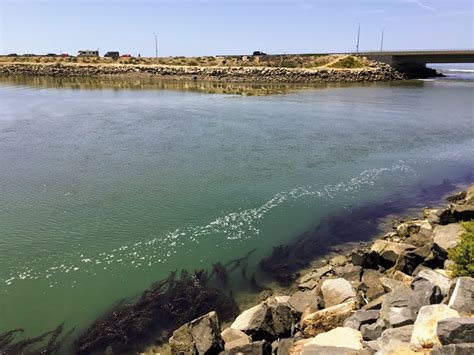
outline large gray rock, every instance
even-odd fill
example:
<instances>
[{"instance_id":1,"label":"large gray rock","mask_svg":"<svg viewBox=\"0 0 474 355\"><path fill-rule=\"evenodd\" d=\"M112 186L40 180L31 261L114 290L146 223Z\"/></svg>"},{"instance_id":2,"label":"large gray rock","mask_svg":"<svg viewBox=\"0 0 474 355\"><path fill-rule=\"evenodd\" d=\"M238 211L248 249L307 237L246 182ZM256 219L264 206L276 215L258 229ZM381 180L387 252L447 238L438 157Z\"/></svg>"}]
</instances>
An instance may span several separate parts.
<instances>
[{"instance_id":1,"label":"large gray rock","mask_svg":"<svg viewBox=\"0 0 474 355\"><path fill-rule=\"evenodd\" d=\"M426 280L421 279L415 284L417 288L413 290L405 287L398 288L387 294L382 302L381 311L381 319L383 319L387 327L398 327L414 323L417 317L418 312L422 306L431 304L435 302L440 302L442 298L441 299L439 288L433 285Z\"/></svg>"},{"instance_id":2,"label":"large gray rock","mask_svg":"<svg viewBox=\"0 0 474 355\"><path fill-rule=\"evenodd\" d=\"M360 266L363 268L376 268L380 261L379 256L377 253L369 250L357 250L351 253L351 260L352 264L356 266Z\"/></svg>"},{"instance_id":3,"label":"large gray rock","mask_svg":"<svg viewBox=\"0 0 474 355\"><path fill-rule=\"evenodd\" d=\"M262 339L275 338L275 333L272 327L272 309L264 302L260 304L242 312L234 321L230 327L234 329L240 330L251 336L252 338L257 340Z\"/></svg>"},{"instance_id":4,"label":"large gray rock","mask_svg":"<svg viewBox=\"0 0 474 355\"><path fill-rule=\"evenodd\" d=\"M293 294L288 301L288 302L295 310L301 314L311 306L316 312L319 302L317 294L317 290L314 289L310 291L298 291Z\"/></svg>"},{"instance_id":5,"label":"large gray rock","mask_svg":"<svg viewBox=\"0 0 474 355\"><path fill-rule=\"evenodd\" d=\"M375 340L379 338L381 336L382 332L388 328L388 324L387 323L383 318L379 318L375 323L362 325L360 329L362 335L364 340Z\"/></svg>"},{"instance_id":6,"label":"large gray rock","mask_svg":"<svg viewBox=\"0 0 474 355\"><path fill-rule=\"evenodd\" d=\"M365 292L366 298L369 300L373 300L385 294L385 290L381 282L380 283L380 279L384 275L375 270L369 269L364 270L362 277L362 284L360 285L360 289Z\"/></svg>"},{"instance_id":7,"label":"large gray rock","mask_svg":"<svg viewBox=\"0 0 474 355\"><path fill-rule=\"evenodd\" d=\"M396 289L392 292L386 294L382 302L381 310L388 311L392 307L408 307L412 308L414 313L417 313L421 306L431 304L439 299L432 295L434 294L439 294L439 289L435 286L430 284L426 281L421 281L417 284L417 288L413 290L405 287Z\"/></svg>"},{"instance_id":8,"label":"large gray rock","mask_svg":"<svg viewBox=\"0 0 474 355\"><path fill-rule=\"evenodd\" d=\"M474 318L466 318L449 318L438 321L436 333L441 344L446 345L450 344L469 343L474 343Z\"/></svg>"},{"instance_id":9,"label":"large gray rock","mask_svg":"<svg viewBox=\"0 0 474 355\"><path fill-rule=\"evenodd\" d=\"M474 202L473 204L459 205L455 205L451 207L451 213L455 220L458 221L469 221L473 219L474 219Z\"/></svg>"},{"instance_id":10,"label":"large gray rock","mask_svg":"<svg viewBox=\"0 0 474 355\"><path fill-rule=\"evenodd\" d=\"M241 313L232 324L230 328L240 330L251 336L254 341L259 340L263 340L272 341L278 338L289 337L294 326L298 321L298 313L291 307L287 301L290 297L277 297L251 308Z\"/></svg>"},{"instance_id":11,"label":"large gray rock","mask_svg":"<svg viewBox=\"0 0 474 355\"><path fill-rule=\"evenodd\" d=\"M422 269L416 276L414 280L413 279L414 284L419 279L424 279L428 281L439 288L441 290L441 294L445 297L448 294L451 282L450 282L449 278L445 276L440 273L430 269Z\"/></svg>"},{"instance_id":12,"label":"large gray rock","mask_svg":"<svg viewBox=\"0 0 474 355\"><path fill-rule=\"evenodd\" d=\"M335 279L328 279L323 282L321 288L325 305L325 307L330 307L336 305L354 300L356 300L357 294L351 284L347 280L340 278Z\"/></svg>"},{"instance_id":13,"label":"large gray rock","mask_svg":"<svg viewBox=\"0 0 474 355\"><path fill-rule=\"evenodd\" d=\"M424 210L424 214L427 219L432 226L439 224L442 225L450 224L455 222L454 218L451 214L451 212L449 208L446 208L442 209L428 209Z\"/></svg>"},{"instance_id":14,"label":"large gray rock","mask_svg":"<svg viewBox=\"0 0 474 355\"><path fill-rule=\"evenodd\" d=\"M326 308L315 312L308 315L301 320L301 325L303 332L306 337L313 337L319 334L330 330L336 327L342 326L343 322L350 316L356 308L357 304L355 301L345 303Z\"/></svg>"},{"instance_id":15,"label":"large gray rock","mask_svg":"<svg viewBox=\"0 0 474 355\"><path fill-rule=\"evenodd\" d=\"M462 226L456 223L452 223L447 225L442 225L436 226L433 232L434 243L443 251L446 252L450 249L454 247L460 242L461 236L464 232L464 230Z\"/></svg>"},{"instance_id":16,"label":"large gray rock","mask_svg":"<svg viewBox=\"0 0 474 355\"><path fill-rule=\"evenodd\" d=\"M251 340L251 338L245 333L243 331L231 328L228 328L223 331L222 330L221 336L225 344L225 349L228 350L236 347L241 346L248 344L250 344Z\"/></svg>"},{"instance_id":17,"label":"large gray rock","mask_svg":"<svg viewBox=\"0 0 474 355\"><path fill-rule=\"evenodd\" d=\"M412 325L406 325L400 327L394 328L390 328L383 331L379 340L384 343L388 342L391 339L396 339L402 342L410 342L414 326Z\"/></svg>"},{"instance_id":18,"label":"large gray rock","mask_svg":"<svg viewBox=\"0 0 474 355\"><path fill-rule=\"evenodd\" d=\"M362 325L374 323L379 317L381 313L377 310L357 310L356 312L344 321L343 326L359 330Z\"/></svg>"},{"instance_id":19,"label":"large gray rock","mask_svg":"<svg viewBox=\"0 0 474 355\"><path fill-rule=\"evenodd\" d=\"M446 305L440 304L430 305L421 307L414 325L411 341L414 344L418 346L439 346L440 344L436 332L438 322L444 319L460 317L457 311L450 308Z\"/></svg>"},{"instance_id":20,"label":"large gray rock","mask_svg":"<svg viewBox=\"0 0 474 355\"><path fill-rule=\"evenodd\" d=\"M357 330L350 328L338 327L334 329L327 332L316 335L311 341L304 345L303 349L307 348L313 345L321 346L336 347L346 348L356 350L362 350L362 337L361 333Z\"/></svg>"},{"instance_id":21,"label":"large gray rock","mask_svg":"<svg viewBox=\"0 0 474 355\"><path fill-rule=\"evenodd\" d=\"M440 288L429 281L422 278L418 278L411 283L411 287L416 294L417 299L419 306L423 305L441 303L443 296Z\"/></svg>"},{"instance_id":22,"label":"large gray rock","mask_svg":"<svg viewBox=\"0 0 474 355\"><path fill-rule=\"evenodd\" d=\"M272 355L272 347L270 342L264 341L256 341L246 345L238 346L226 351L226 354L233 355L260 355Z\"/></svg>"},{"instance_id":23,"label":"large gray rock","mask_svg":"<svg viewBox=\"0 0 474 355\"><path fill-rule=\"evenodd\" d=\"M361 266L357 266L350 264L347 265L338 267L337 266L334 270L336 276L343 278L354 284L355 284L359 283L361 278L362 268Z\"/></svg>"},{"instance_id":24,"label":"large gray rock","mask_svg":"<svg viewBox=\"0 0 474 355\"><path fill-rule=\"evenodd\" d=\"M391 242L384 240L376 240L372 246L371 250L379 255L381 259L382 259L389 263L394 264L402 253L406 253L407 251L417 249L413 245L398 243Z\"/></svg>"},{"instance_id":25,"label":"large gray rock","mask_svg":"<svg viewBox=\"0 0 474 355\"><path fill-rule=\"evenodd\" d=\"M396 280L392 278L385 277L381 277L383 278L380 278L380 282L382 285L382 286L386 292L391 292L398 288L403 287L409 287L401 281Z\"/></svg>"},{"instance_id":26,"label":"large gray rock","mask_svg":"<svg viewBox=\"0 0 474 355\"><path fill-rule=\"evenodd\" d=\"M407 237L412 235L419 234L423 236L431 236L432 232L432 227L427 219L423 220L415 220L404 222L397 226L396 231L397 229L397 234L403 237Z\"/></svg>"},{"instance_id":27,"label":"large gray rock","mask_svg":"<svg viewBox=\"0 0 474 355\"><path fill-rule=\"evenodd\" d=\"M173 354L185 353L188 354L195 354L218 353L224 349L224 344L220 334L220 327L216 312L211 312L190 322L185 324L173 332L173 336L170 338L169 343Z\"/></svg>"},{"instance_id":28,"label":"large gray rock","mask_svg":"<svg viewBox=\"0 0 474 355\"><path fill-rule=\"evenodd\" d=\"M408 307L390 307L388 313L385 317L391 327L395 328L413 324L416 318L416 313L414 313L412 308Z\"/></svg>"},{"instance_id":29,"label":"large gray rock","mask_svg":"<svg viewBox=\"0 0 474 355\"><path fill-rule=\"evenodd\" d=\"M271 309L272 313L271 326L275 335L275 338L283 338L293 336L292 332L296 324L299 320L298 313L292 308L288 302L285 301L289 299L289 297L281 298L276 297L275 301L269 302Z\"/></svg>"},{"instance_id":30,"label":"large gray rock","mask_svg":"<svg viewBox=\"0 0 474 355\"><path fill-rule=\"evenodd\" d=\"M474 343L466 343L462 344L455 344L445 345L445 346L433 349L433 350L430 355L470 355L474 354Z\"/></svg>"},{"instance_id":31,"label":"large gray rock","mask_svg":"<svg viewBox=\"0 0 474 355\"><path fill-rule=\"evenodd\" d=\"M452 285L450 290L449 307L456 309L459 313L463 314L470 315L474 314L474 279L469 277L460 277L456 279Z\"/></svg>"}]
</instances>

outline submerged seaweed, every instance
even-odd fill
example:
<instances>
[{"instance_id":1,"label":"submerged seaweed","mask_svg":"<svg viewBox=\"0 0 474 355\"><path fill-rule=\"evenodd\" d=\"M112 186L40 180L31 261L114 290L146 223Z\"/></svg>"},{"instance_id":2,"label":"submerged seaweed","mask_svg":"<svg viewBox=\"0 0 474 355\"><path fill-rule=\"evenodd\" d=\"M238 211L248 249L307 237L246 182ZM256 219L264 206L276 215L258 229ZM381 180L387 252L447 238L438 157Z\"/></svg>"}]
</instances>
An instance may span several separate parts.
<instances>
[{"instance_id":1,"label":"submerged seaweed","mask_svg":"<svg viewBox=\"0 0 474 355\"><path fill-rule=\"evenodd\" d=\"M73 332L74 328L72 329L59 341L59 337L62 333L64 329L64 323L59 325L59 326L52 330L44 333L36 337L26 338L15 342L15 336L19 333L21 333L25 330L18 328L0 334L0 355L31 355L36 354L47 355L56 353L59 349L63 341ZM46 344L43 343L47 340Z\"/></svg>"},{"instance_id":2,"label":"submerged seaweed","mask_svg":"<svg viewBox=\"0 0 474 355\"><path fill-rule=\"evenodd\" d=\"M143 293L136 303L123 303L102 317L95 321L87 331L77 339L74 345L74 351L80 354L87 354L105 351L108 347L115 353L124 353L139 349L147 343L153 342L158 334L163 331L170 331L195 318L211 311L217 311L221 319L229 319L238 313L238 308L231 294L225 292L213 286L207 272L203 270L197 271L191 274L183 270L179 276L174 272L166 279L156 283ZM218 266L220 280L224 279L225 268Z\"/></svg>"}]
</instances>

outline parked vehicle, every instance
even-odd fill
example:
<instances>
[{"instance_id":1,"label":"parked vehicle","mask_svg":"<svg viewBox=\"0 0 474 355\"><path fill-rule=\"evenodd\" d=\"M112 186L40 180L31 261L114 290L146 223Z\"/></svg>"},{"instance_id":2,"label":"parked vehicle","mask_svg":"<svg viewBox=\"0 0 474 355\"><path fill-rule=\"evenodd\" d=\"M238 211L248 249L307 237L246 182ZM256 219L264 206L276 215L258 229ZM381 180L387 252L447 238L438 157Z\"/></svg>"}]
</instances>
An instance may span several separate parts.
<instances>
[{"instance_id":1,"label":"parked vehicle","mask_svg":"<svg viewBox=\"0 0 474 355\"><path fill-rule=\"evenodd\" d=\"M120 56L119 52L117 51L111 51L107 52L104 56L105 57L109 57L115 60L116 58L117 60Z\"/></svg>"},{"instance_id":2,"label":"parked vehicle","mask_svg":"<svg viewBox=\"0 0 474 355\"><path fill-rule=\"evenodd\" d=\"M253 54L253 56L263 56L268 55L264 52L258 51L254 51Z\"/></svg>"}]
</instances>

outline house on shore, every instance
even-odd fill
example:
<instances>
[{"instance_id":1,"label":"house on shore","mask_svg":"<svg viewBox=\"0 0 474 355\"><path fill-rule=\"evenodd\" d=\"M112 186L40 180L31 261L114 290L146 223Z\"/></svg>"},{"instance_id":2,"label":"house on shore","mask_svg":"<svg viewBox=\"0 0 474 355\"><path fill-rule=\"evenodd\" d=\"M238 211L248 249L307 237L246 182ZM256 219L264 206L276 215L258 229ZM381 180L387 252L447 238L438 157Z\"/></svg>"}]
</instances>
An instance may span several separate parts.
<instances>
[{"instance_id":1,"label":"house on shore","mask_svg":"<svg viewBox=\"0 0 474 355\"><path fill-rule=\"evenodd\" d=\"M79 51L78 52L78 57L98 57L99 55L99 51L97 50L81 50Z\"/></svg>"}]
</instances>

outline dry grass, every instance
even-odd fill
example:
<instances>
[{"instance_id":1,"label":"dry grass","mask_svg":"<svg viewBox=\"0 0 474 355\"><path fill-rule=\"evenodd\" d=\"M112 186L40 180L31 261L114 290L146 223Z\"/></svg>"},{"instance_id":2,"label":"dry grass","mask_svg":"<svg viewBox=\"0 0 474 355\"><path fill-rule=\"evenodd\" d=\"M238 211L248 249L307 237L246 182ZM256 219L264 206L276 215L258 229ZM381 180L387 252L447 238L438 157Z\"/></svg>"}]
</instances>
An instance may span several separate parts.
<instances>
[{"instance_id":1,"label":"dry grass","mask_svg":"<svg viewBox=\"0 0 474 355\"><path fill-rule=\"evenodd\" d=\"M122 57L117 60L111 58L77 57L58 57L36 56L0 56L0 63L39 63L52 64L56 63L67 64L122 64L145 65L188 66L213 67L267 67L300 68L313 69L326 67L340 69L357 69L367 66L366 59L344 55L282 55L250 56L212 56L190 57L168 57L152 58Z\"/></svg>"}]
</instances>

